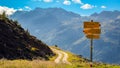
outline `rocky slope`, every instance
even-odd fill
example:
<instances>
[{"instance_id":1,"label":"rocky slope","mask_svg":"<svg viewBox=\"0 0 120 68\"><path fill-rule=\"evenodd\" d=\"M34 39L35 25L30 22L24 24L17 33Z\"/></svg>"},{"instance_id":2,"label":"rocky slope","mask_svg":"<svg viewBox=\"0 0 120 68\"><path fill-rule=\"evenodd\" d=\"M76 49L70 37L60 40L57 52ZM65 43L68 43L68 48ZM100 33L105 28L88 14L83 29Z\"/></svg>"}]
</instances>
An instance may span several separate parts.
<instances>
[{"instance_id":1,"label":"rocky slope","mask_svg":"<svg viewBox=\"0 0 120 68\"><path fill-rule=\"evenodd\" d=\"M39 57L40 58L48 59L48 56L53 55L53 53L47 45L40 40L39 40L35 37L29 34L28 30L24 30L17 21L9 20L9 19L5 17L3 18L1 14L0 16L0 60L1 58L12 59L31 59Z\"/></svg>"}]
</instances>

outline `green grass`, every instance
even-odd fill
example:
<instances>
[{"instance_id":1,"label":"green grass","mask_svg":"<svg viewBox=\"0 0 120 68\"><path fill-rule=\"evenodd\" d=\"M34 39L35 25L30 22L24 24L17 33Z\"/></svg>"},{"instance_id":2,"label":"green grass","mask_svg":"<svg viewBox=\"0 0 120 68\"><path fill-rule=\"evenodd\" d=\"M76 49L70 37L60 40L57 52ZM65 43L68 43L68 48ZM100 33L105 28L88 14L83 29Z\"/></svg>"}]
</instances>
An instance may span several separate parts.
<instances>
[{"instance_id":1,"label":"green grass","mask_svg":"<svg viewBox=\"0 0 120 68\"><path fill-rule=\"evenodd\" d=\"M81 57L73 54L69 52L66 53L69 55L68 62L69 60L72 64L71 68L90 68L90 64L89 60ZM103 63L93 62L93 68L120 68L120 66L119 65L115 65L107 64Z\"/></svg>"},{"instance_id":2,"label":"green grass","mask_svg":"<svg viewBox=\"0 0 120 68\"><path fill-rule=\"evenodd\" d=\"M67 65L71 67L68 68L90 68L90 64L89 60L84 58L80 56L78 56L74 54L70 53L72 52L65 51L69 56L68 61L72 63L72 65ZM93 62L93 68L120 68L120 66L118 65L112 65L103 63ZM51 47L59 50L62 50L57 47L53 46Z\"/></svg>"},{"instance_id":3,"label":"green grass","mask_svg":"<svg viewBox=\"0 0 120 68\"><path fill-rule=\"evenodd\" d=\"M77 56L69 52L66 52L68 55L69 56L68 61L69 61L73 64L71 65L60 63L61 64L56 64L54 61L57 56L57 53L54 57L50 57L50 60L49 61L41 60L38 59L30 61L28 60L18 60L20 59L16 60L11 60L1 59L0 62L0 68L90 68L90 64L89 64L88 60L85 59L79 56ZM93 64L93 68L120 68L120 66L116 65L112 65L103 63L94 62ZM62 50L56 47L51 47L59 50Z\"/></svg>"}]
</instances>

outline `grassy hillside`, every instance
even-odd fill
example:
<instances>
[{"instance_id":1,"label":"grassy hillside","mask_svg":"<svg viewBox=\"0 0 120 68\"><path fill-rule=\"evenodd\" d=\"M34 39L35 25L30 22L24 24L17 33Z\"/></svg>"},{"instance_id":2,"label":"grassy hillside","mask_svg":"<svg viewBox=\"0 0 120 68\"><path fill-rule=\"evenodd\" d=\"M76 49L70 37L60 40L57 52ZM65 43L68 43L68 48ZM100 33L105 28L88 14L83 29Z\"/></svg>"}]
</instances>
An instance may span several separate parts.
<instances>
[{"instance_id":1,"label":"grassy hillside","mask_svg":"<svg viewBox=\"0 0 120 68\"><path fill-rule=\"evenodd\" d=\"M26 60L9 60L1 59L0 62L0 68L90 68L89 65L89 64L88 60L79 56L77 56L69 52L66 52L69 56L68 60L73 64L71 65L61 63L59 64L54 63L54 61L57 56L57 55L53 57L50 57L51 60L48 61L36 59L32 61ZM116 65L112 65L103 63L99 63L95 62L93 64L93 68L120 68L120 66ZM56 49L61 50L59 48ZM51 47L54 48L56 47Z\"/></svg>"},{"instance_id":2,"label":"grassy hillside","mask_svg":"<svg viewBox=\"0 0 120 68\"><path fill-rule=\"evenodd\" d=\"M81 56L79 56L67 51L65 51L68 55L69 56L68 61L69 61L73 64L71 65L66 65L66 67L64 68L68 67L69 68L90 68L90 64L89 60ZM116 65L112 64L114 65L110 64L102 63L97 62L93 62L93 68L120 68L120 65ZM54 48L62 51L64 50L62 50L57 47L52 46L52 48ZM61 65L62 65L62 64L61 63Z\"/></svg>"}]
</instances>

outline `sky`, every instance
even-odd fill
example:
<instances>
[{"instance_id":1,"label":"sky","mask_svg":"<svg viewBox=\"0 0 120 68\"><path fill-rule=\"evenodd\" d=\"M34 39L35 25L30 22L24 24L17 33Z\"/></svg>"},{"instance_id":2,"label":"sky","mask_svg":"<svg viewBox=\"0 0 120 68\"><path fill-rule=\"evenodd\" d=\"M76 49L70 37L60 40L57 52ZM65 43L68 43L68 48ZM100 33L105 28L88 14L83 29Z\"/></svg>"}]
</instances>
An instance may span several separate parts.
<instances>
[{"instance_id":1,"label":"sky","mask_svg":"<svg viewBox=\"0 0 120 68\"><path fill-rule=\"evenodd\" d=\"M68 11L71 11L75 13L79 14L83 16L89 16L91 14L96 12L99 13L102 11L109 11L120 10L120 0L0 0L0 13L3 13L1 12L6 11L7 14L10 15L17 11L29 11L35 9L36 7L45 8L52 8L56 7L58 8L62 8Z\"/></svg>"}]
</instances>

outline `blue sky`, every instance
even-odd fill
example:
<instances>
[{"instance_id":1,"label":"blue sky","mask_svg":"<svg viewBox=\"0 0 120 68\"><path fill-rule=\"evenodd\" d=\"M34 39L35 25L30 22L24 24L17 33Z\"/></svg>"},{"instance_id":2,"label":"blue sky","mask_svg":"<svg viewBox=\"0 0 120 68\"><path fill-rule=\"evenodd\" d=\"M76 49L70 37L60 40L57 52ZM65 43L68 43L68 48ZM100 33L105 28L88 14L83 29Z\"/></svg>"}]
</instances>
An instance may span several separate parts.
<instances>
[{"instance_id":1,"label":"blue sky","mask_svg":"<svg viewBox=\"0 0 120 68\"><path fill-rule=\"evenodd\" d=\"M99 13L100 12L104 10L110 11L119 10L120 10L119 5L120 7L119 3L120 5L120 0L0 0L0 12L2 12L2 10L6 11L11 14L14 12L18 10L22 11L27 10L27 11L37 8L35 7L46 8L55 7L62 8L68 11L73 11L71 12L77 13L81 15L89 15L95 12ZM11 11L12 13L10 13Z\"/></svg>"}]
</instances>

